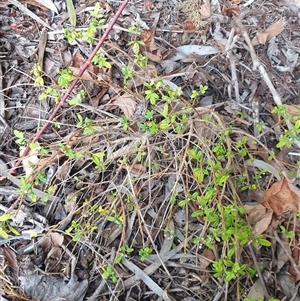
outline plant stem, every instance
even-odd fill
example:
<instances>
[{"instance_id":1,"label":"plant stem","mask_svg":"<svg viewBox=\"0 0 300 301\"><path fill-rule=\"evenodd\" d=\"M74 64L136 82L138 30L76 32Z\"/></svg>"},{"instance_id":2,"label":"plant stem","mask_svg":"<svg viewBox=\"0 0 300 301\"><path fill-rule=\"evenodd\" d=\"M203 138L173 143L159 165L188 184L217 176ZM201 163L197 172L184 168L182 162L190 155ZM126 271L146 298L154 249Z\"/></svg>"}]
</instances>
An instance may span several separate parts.
<instances>
[{"instance_id":1,"label":"plant stem","mask_svg":"<svg viewBox=\"0 0 300 301\"><path fill-rule=\"evenodd\" d=\"M47 128L52 120L54 119L56 115L68 98L70 94L85 71L90 64L93 58L97 52L103 44L108 35L111 30L129 1L130 0L124 0L122 4L119 8L116 14L108 25L108 26L97 45L89 57L81 68L76 78L72 82L67 90L61 99L46 122L43 126L38 132L32 140L31 143L36 142L44 132ZM28 153L30 149L28 144L21 156L18 160L13 168L8 172L12 173L21 163L23 159Z\"/></svg>"}]
</instances>

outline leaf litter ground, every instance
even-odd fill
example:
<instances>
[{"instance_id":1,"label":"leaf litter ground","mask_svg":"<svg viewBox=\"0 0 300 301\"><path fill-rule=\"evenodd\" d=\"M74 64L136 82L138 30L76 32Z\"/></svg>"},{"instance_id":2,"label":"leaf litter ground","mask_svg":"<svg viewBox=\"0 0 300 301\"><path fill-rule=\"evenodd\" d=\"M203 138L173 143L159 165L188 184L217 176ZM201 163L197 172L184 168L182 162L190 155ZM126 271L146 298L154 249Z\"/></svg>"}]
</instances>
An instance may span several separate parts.
<instances>
[{"instance_id":1,"label":"leaf litter ground","mask_svg":"<svg viewBox=\"0 0 300 301\"><path fill-rule=\"evenodd\" d=\"M71 28L64 2L55 2L58 14L48 0L42 6L35 1L23 1L37 18L29 17L21 6L18 10L14 1L1 1L0 51L2 76L0 89L1 145L0 227L1 233L1 291L3 300L168 300L298 300L299 263L298 240L299 191L298 187L299 109L298 90L299 16L297 2L182 1L148 1L135 3L129 2L101 49L106 60L89 65L72 94L46 131L22 161L22 167L10 174L10 170L23 152L21 147L31 142L40 127L44 125L73 76L77 75L96 45L88 39L98 39L119 7L113 2L101 3L101 12L105 18L102 28L72 41L62 34L65 28ZM77 28L88 28L96 1L75 4ZM46 36L38 18L49 24ZM72 71L58 74L67 66ZM140 30L134 32L129 30L133 25ZM274 110L276 104L284 113Z\"/></svg>"}]
</instances>

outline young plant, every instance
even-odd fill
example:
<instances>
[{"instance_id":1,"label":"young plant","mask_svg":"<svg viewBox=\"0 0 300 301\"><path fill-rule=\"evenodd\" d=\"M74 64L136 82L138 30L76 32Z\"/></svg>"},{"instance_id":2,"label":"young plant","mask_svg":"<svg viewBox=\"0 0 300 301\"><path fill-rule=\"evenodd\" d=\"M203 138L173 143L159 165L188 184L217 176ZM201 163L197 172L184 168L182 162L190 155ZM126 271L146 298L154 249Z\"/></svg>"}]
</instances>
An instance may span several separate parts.
<instances>
[{"instance_id":1,"label":"young plant","mask_svg":"<svg viewBox=\"0 0 300 301\"><path fill-rule=\"evenodd\" d=\"M111 266L107 266L106 268L102 268L103 271L102 276L103 279L107 279L109 278L115 285L118 281L118 280L116 276L115 272Z\"/></svg>"},{"instance_id":2,"label":"young plant","mask_svg":"<svg viewBox=\"0 0 300 301\"><path fill-rule=\"evenodd\" d=\"M5 239L6 239L9 237L9 233L10 233L14 235L19 236L20 234L15 228L10 225L9 221L12 217L13 216L9 213L5 213L7 214L0 215L0 236Z\"/></svg>"},{"instance_id":3,"label":"young plant","mask_svg":"<svg viewBox=\"0 0 300 301\"><path fill-rule=\"evenodd\" d=\"M124 244L121 248L120 252L117 256L115 260L115 264L119 264L121 262L125 259L127 255L131 254L134 250L134 249L127 246L124 246Z\"/></svg>"},{"instance_id":4,"label":"young plant","mask_svg":"<svg viewBox=\"0 0 300 301\"><path fill-rule=\"evenodd\" d=\"M143 248L139 250L140 259L143 263L146 259L146 258L152 254L152 248L148 247L144 247L146 248Z\"/></svg>"},{"instance_id":5,"label":"young plant","mask_svg":"<svg viewBox=\"0 0 300 301\"><path fill-rule=\"evenodd\" d=\"M194 99L200 96L200 95L204 95L206 92L208 88L208 86L207 85L203 85L201 84L197 90L193 90L191 96L190 95L191 99Z\"/></svg>"}]
</instances>

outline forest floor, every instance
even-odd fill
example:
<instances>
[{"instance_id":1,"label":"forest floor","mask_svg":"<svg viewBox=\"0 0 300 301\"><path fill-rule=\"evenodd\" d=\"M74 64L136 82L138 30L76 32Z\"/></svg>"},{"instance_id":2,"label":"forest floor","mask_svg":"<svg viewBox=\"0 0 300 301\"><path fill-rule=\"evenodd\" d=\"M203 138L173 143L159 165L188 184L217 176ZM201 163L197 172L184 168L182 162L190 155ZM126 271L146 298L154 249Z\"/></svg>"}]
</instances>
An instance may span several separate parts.
<instances>
[{"instance_id":1,"label":"forest floor","mask_svg":"<svg viewBox=\"0 0 300 301\"><path fill-rule=\"evenodd\" d=\"M99 2L95 1L27 0L0 0L0 282L1 300L77 300L179 300L183 301L228 300L299 300L300 260L299 238L300 220L299 160L300 132L300 66L298 60L300 49L300 5L297 1L227 0L160 0Z\"/></svg>"}]
</instances>

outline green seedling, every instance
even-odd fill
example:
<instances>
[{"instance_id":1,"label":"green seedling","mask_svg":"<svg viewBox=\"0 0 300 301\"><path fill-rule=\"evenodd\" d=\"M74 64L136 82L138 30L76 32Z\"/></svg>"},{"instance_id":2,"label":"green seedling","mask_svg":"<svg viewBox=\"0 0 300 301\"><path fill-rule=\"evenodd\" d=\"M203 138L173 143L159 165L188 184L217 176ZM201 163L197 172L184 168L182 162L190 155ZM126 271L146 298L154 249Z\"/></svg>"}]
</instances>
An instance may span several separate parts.
<instances>
[{"instance_id":1,"label":"green seedling","mask_svg":"<svg viewBox=\"0 0 300 301\"><path fill-rule=\"evenodd\" d=\"M106 267L108 268L102 268L103 271L102 276L103 279L107 279L109 278L115 285L118 281L118 280L115 274L115 272L111 266Z\"/></svg>"},{"instance_id":2,"label":"green seedling","mask_svg":"<svg viewBox=\"0 0 300 301\"><path fill-rule=\"evenodd\" d=\"M20 234L15 228L10 225L9 220L12 219L12 215L9 213L7 213L0 216L0 236L5 239L6 239L9 237L9 233L10 233L16 236L19 236Z\"/></svg>"},{"instance_id":3,"label":"green seedling","mask_svg":"<svg viewBox=\"0 0 300 301\"><path fill-rule=\"evenodd\" d=\"M118 264L124 260L125 260L126 256L130 254L134 251L134 249L126 246L122 246L120 251L118 255L115 260L115 264Z\"/></svg>"},{"instance_id":4,"label":"green seedling","mask_svg":"<svg viewBox=\"0 0 300 301\"><path fill-rule=\"evenodd\" d=\"M152 254L152 248L148 247L144 247L146 248L143 248L139 250L140 259L143 263L146 259L146 258Z\"/></svg>"}]
</instances>

